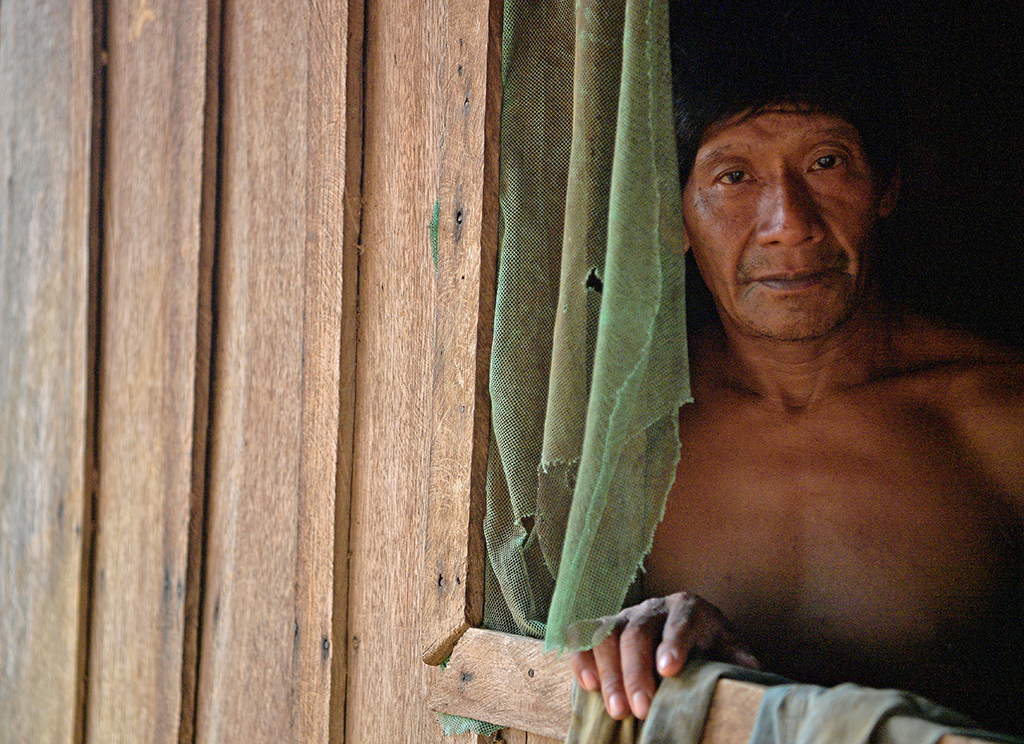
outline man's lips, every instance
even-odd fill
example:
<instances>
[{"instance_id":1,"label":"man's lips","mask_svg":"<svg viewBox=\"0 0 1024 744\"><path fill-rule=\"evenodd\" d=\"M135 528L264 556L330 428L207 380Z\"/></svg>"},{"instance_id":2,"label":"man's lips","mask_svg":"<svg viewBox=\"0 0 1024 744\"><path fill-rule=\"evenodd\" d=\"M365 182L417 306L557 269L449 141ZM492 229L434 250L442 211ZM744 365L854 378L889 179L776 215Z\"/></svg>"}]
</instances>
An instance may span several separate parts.
<instances>
[{"instance_id":1,"label":"man's lips","mask_svg":"<svg viewBox=\"0 0 1024 744\"><path fill-rule=\"evenodd\" d=\"M817 286L836 276L840 272L833 270L827 271L803 272L792 274L775 274L758 277L751 280L751 284L758 284L766 288L777 291L797 291Z\"/></svg>"}]
</instances>

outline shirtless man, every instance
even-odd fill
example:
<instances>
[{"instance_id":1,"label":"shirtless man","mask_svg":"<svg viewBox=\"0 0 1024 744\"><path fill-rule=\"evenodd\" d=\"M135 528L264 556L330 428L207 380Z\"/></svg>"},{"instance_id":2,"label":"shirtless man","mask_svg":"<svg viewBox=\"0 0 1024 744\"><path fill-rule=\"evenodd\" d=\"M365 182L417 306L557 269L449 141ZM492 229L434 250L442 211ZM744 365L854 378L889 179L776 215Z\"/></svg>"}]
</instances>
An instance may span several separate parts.
<instances>
[{"instance_id":1,"label":"shirtless man","mask_svg":"<svg viewBox=\"0 0 1024 744\"><path fill-rule=\"evenodd\" d=\"M987 728L1024 734L1024 368L1019 357L986 342L883 307L871 271L877 226L896 206L901 179L893 148L885 140L893 122L870 123L872 99L856 84L879 85L869 69L851 75L845 67L866 51L837 37L824 39L833 69L818 74L822 58L806 55L817 89L794 67L771 69L779 49L748 49L759 30L697 18L681 63L725 66L699 91L679 106L708 112L682 122L683 205L687 242L721 319L690 343L695 403L680 410L681 462L645 568L644 589L649 601L621 612L619 630L592 651L573 654L572 669L583 688L601 690L610 715L646 717L658 676L676 675L691 653L764 668L801 682L832 685L845 681L911 690L970 715ZM800 27L773 29L763 45L800 37ZM683 70L676 86L702 86ZM756 87L761 76L782 85Z\"/></svg>"}]
</instances>

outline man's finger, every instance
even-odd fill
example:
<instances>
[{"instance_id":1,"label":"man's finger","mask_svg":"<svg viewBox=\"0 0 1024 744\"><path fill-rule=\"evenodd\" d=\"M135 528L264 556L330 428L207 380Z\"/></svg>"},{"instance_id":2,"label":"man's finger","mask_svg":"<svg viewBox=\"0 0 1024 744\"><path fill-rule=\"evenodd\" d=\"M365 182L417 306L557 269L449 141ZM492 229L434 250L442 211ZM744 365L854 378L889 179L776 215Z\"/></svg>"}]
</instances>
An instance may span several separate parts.
<instances>
[{"instance_id":1,"label":"man's finger","mask_svg":"<svg viewBox=\"0 0 1024 744\"><path fill-rule=\"evenodd\" d=\"M593 652L589 650L585 651L578 651L571 654L570 659L570 665L577 682L585 689L589 691L597 691L600 687L600 682L594 657Z\"/></svg>"},{"instance_id":2,"label":"man's finger","mask_svg":"<svg viewBox=\"0 0 1024 744\"><path fill-rule=\"evenodd\" d=\"M619 639L619 648L625 693L634 716L641 719L646 718L653 697L657 688L653 660L654 640L652 636L660 629L655 625L628 625Z\"/></svg>"},{"instance_id":3,"label":"man's finger","mask_svg":"<svg viewBox=\"0 0 1024 744\"><path fill-rule=\"evenodd\" d=\"M669 597L669 608L662 634L662 640L656 652L656 664L658 673L665 677L671 677L679 673L687 660L696 641L696 633L698 629L693 626L693 611L696 599L689 595L682 594Z\"/></svg>"},{"instance_id":4,"label":"man's finger","mask_svg":"<svg viewBox=\"0 0 1024 744\"><path fill-rule=\"evenodd\" d=\"M759 661L747 647L734 638L723 639L721 655L724 661L740 666L756 670L761 670L761 665Z\"/></svg>"},{"instance_id":5,"label":"man's finger","mask_svg":"<svg viewBox=\"0 0 1024 744\"><path fill-rule=\"evenodd\" d=\"M623 686L620 661L619 642L618 635L614 633L593 649L593 654L600 680L600 687L607 711L612 718L620 720L626 717L630 711Z\"/></svg>"},{"instance_id":6,"label":"man's finger","mask_svg":"<svg viewBox=\"0 0 1024 744\"><path fill-rule=\"evenodd\" d=\"M755 655L741 646L728 646L722 655L726 661L737 666L744 666L749 669L754 669L761 670L761 663Z\"/></svg>"}]
</instances>

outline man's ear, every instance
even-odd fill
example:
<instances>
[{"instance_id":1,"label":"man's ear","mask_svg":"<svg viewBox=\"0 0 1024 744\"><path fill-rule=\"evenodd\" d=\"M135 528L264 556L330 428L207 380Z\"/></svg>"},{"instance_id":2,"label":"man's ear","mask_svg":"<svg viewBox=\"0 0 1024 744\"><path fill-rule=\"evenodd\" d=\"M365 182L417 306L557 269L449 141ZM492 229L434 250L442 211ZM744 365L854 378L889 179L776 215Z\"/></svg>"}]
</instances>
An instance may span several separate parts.
<instances>
[{"instance_id":1,"label":"man's ear","mask_svg":"<svg viewBox=\"0 0 1024 744\"><path fill-rule=\"evenodd\" d=\"M901 172L898 167L894 171L880 198L878 209L879 217L886 218L892 214L897 204L901 185Z\"/></svg>"}]
</instances>

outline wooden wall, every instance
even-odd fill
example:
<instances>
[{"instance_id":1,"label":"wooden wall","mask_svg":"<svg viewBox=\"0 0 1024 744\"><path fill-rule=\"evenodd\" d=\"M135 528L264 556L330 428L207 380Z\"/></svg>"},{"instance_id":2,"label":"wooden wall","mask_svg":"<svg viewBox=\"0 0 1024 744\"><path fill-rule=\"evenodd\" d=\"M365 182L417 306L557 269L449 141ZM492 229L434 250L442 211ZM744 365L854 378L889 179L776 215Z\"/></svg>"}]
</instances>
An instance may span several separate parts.
<instances>
[{"instance_id":1,"label":"wooden wall","mask_svg":"<svg viewBox=\"0 0 1024 744\"><path fill-rule=\"evenodd\" d=\"M105 130L97 130L94 145L102 157L96 181L101 248L95 266L100 285L93 319L97 324L98 381L93 405L97 419L97 482L92 574L92 588L88 643L86 740L129 742L137 731L150 731L149 741L176 742L184 703L182 696L183 670L192 663L184 654L186 603L193 480L202 481L202 458L195 475L193 439L197 427L206 432L202 408L207 384L197 362L200 355L208 356L208 340L198 333L199 293L209 283L210 246L201 242L201 210L203 193L207 18L205 2L193 0L175 5L156 2L142 7L110 2L106 17L97 19L105 39L105 94L97 98L97 111L105 116Z\"/></svg>"},{"instance_id":2,"label":"wooden wall","mask_svg":"<svg viewBox=\"0 0 1024 744\"><path fill-rule=\"evenodd\" d=\"M567 686L567 665L517 652L501 667L502 638L485 631L464 632L481 620L480 486L487 436L486 366L495 254L500 0L1 0L0 5L0 743L441 742L472 744L475 735L444 738L431 708L473 712L551 735L566 724L557 691ZM508 729L501 738L516 744L551 744L545 737ZM461 639L446 678L437 666Z\"/></svg>"},{"instance_id":3,"label":"wooden wall","mask_svg":"<svg viewBox=\"0 0 1024 744\"><path fill-rule=\"evenodd\" d=\"M489 42L487 4L413 0L267 0L113 0L109 2L5 0L0 6L0 699L0 742L444 742L426 694L438 670L422 663L424 643L460 611L464 595L438 609L433 564L426 556L430 516L445 509L428 498L432 465L448 461L460 484L470 476L472 452L458 435L432 447L436 407L465 414L459 395L475 400L481 240L497 219L484 213L484 128ZM441 371L435 358L438 328L458 360ZM451 577L466 581L466 566L455 563ZM472 438L477 412L470 404L467 421ZM463 452L446 460L442 446Z\"/></svg>"},{"instance_id":4,"label":"wooden wall","mask_svg":"<svg viewBox=\"0 0 1024 744\"><path fill-rule=\"evenodd\" d=\"M90 154L93 105L91 9L88 2L45 0L29 3L0 3L0 729L4 742L69 742L76 736L82 687L83 539L88 532L92 463L89 395Z\"/></svg>"}]
</instances>

